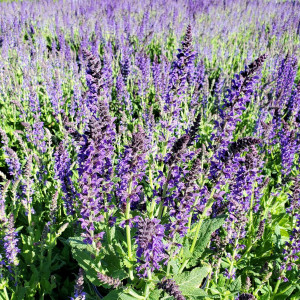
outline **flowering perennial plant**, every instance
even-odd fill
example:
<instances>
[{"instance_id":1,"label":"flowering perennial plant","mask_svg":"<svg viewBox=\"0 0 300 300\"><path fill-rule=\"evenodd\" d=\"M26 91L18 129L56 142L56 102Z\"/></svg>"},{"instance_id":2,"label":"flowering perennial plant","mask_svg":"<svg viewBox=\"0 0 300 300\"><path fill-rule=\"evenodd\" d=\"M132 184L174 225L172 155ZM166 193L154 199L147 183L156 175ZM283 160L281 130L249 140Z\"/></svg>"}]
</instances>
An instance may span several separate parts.
<instances>
[{"instance_id":1,"label":"flowering perennial plant","mask_svg":"<svg viewBox=\"0 0 300 300\"><path fill-rule=\"evenodd\" d=\"M298 300L300 293L300 167L300 88L299 57L300 1L209 0L195 1L148 0L140 1L76 0L0 1L0 295L0 299L61 299L148 300L245 299Z\"/></svg>"}]
</instances>

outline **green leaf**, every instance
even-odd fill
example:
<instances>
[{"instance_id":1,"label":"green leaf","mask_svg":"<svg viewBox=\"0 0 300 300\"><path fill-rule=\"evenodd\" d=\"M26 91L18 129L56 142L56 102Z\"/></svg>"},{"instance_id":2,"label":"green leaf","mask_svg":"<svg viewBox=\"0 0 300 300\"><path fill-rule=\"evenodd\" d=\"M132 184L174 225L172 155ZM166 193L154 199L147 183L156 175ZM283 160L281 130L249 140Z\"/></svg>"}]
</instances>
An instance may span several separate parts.
<instances>
[{"instance_id":1,"label":"green leaf","mask_svg":"<svg viewBox=\"0 0 300 300\"><path fill-rule=\"evenodd\" d=\"M162 292L162 290L156 290L158 289L154 290L150 293L149 298L149 300L155 300L160 299L160 296Z\"/></svg>"},{"instance_id":2,"label":"green leaf","mask_svg":"<svg viewBox=\"0 0 300 300\"><path fill-rule=\"evenodd\" d=\"M12 297L11 299L25 299L26 292L26 288L24 287L18 287L17 291L16 292ZM2 298L0 293L0 299L6 299L6 297L4 297Z\"/></svg>"},{"instance_id":3,"label":"green leaf","mask_svg":"<svg viewBox=\"0 0 300 300\"><path fill-rule=\"evenodd\" d=\"M230 284L229 289L232 292L236 292L241 290L241 276L240 276Z\"/></svg>"},{"instance_id":4,"label":"green leaf","mask_svg":"<svg viewBox=\"0 0 300 300\"><path fill-rule=\"evenodd\" d=\"M84 243L83 242L83 238L81 237L73 237L68 240L72 248L72 253L74 258L78 263L84 270L88 279L95 285L97 286L101 284L97 277L98 270L97 270L95 265L93 263L92 253L88 250L91 246Z\"/></svg>"},{"instance_id":5,"label":"green leaf","mask_svg":"<svg viewBox=\"0 0 300 300\"><path fill-rule=\"evenodd\" d=\"M124 257L125 255L126 257L126 252L124 251L124 247L118 242L117 242L114 244L115 252Z\"/></svg>"},{"instance_id":6,"label":"green leaf","mask_svg":"<svg viewBox=\"0 0 300 300\"><path fill-rule=\"evenodd\" d=\"M93 259L92 248L91 246L84 243L82 237L73 237L68 240L72 248L72 253L74 258L83 269L85 270L87 278L95 285L99 286L104 284L98 280L97 273L100 271L97 267L97 260ZM121 280L128 277L127 273L124 269L123 265L120 261L119 257L111 253L104 257L101 261L102 267L107 269L106 274L114 278L117 278Z\"/></svg>"},{"instance_id":7,"label":"green leaf","mask_svg":"<svg viewBox=\"0 0 300 300\"><path fill-rule=\"evenodd\" d=\"M127 273L124 269L124 263L121 262L120 258L112 253L105 255L105 256L102 260L101 258L101 263L103 268L107 268L108 274L108 275L113 277L115 278L119 278L120 280L124 279L128 277Z\"/></svg>"},{"instance_id":8,"label":"green leaf","mask_svg":"<svg viewBox=\"0 0 300 300\"><path fill-rule=\"evenodd\" d=\"M190 248L189 238L188 240L187 238L183 248L183 258L187 259L191 258L192 254L189 250Z\"/></svg>"},{"instance_id":9,"label":"green leaf","mask_svg":"<svg viewBox=\"0 0 300 300\"><path fill-rule=\"evenodd\" d=\"M103 300L114 300L119 299L119 295L124 292L121 290L111 290L113 291L109 292L109 294L104 297Z\"/></svg>"},{"instance_id":10,"label":"green leaf","mask_svg":"<svg viewBox=\"0 0 300 300\"><path fill-rule=\"evenodd\" d=\"M117 299L126 300L137 300L137 298L127 294L123 293L121 293L120 295L119 293L119 298Z\"/></svg>"},{"instance_id":11,"label":"green leaf","mask_svg":"<svg viewBox=\"0 0 300 300\"><path fill-rule=\"evenodd\" d=\"M284 293L280 294L281 295L276 295L275 299L278 300L282 300L289 299L289 297L295 289L296 287L291 285L291 286L287 288L285 287L282 288L282 290L285 290Z\"/></svg>"},{"instance_id":12,"label":"green leaf","mask_svg":"<svg viewBox=\"0 0 300 300\"><path fill-rule=\"evenodd\" d=\"M197 265L198 261L210 240L211 236L211 234L221 227L224 222L226 218L227 217L223 215L212 219L208 219L204 221L201 227L194 251L187 265L187 267L192 267Z\"/></svg>"},{"instance_id":13,"label":"green leaf","mask_svg":"<svg viewBox=\"0 0 300 300\"><path fill-rule=\"evenodd\" d=\"M281 246L281 237L280 230L280 226L277 224L275 228L275 234L273 240L273 241L276 245L277 248L280 248Z\"/></svg>"},{"instance_id":14,"label":"green leaf","mask_svg":"<svg viewBox=\"0 0 300 300\"><path fill-rule=\"evenodd\" d=\"M220 287L224 287L226 282L226 278L222 275L224 274L220 274L218 277L218 286Z\"/></svg>"},{"instance_id":15,"label":"green leaf","mask_svg":"<svg viewBox=\"0 0 300 300\"><path fill-rule=\"evenodd\" d=\"M89 245L84 243L83 240L85 239L82 237L70 237L68 240L69 243L72 248L83 249L87 249Z\"/></svg>"},{"instance_id":16,"label":"green leaf","mask_svg":"<svg viewBox=\"0 0 300 300\"><path fill-rule=\"evenodd\" d=\"M203 280L207 275L210 272L211 268L207 266L206 267L196 268L191 271L188 271L178 275L174 276L174 279L179 286L181 291L182 291L186 289L197 288L201 285Z\"/></svg>"},{"instance_id":17,"label":"green leaf","mask_svg":"<svg viewBox=\"0 0 300 300\"><path fill-rule=\"evenodd\" d=\"M190 299L202 299L208 296L207 293L203 290L199 288L194 288L181 286L180 289L183 295L189 298Z\"/></svg>"},{"instance_id":18,"label":"green leaf","mask_svg":"<svg viewBox=\"0 0 300 300\"><path fill-rule=\"evenodd\" d=\"M298 293L294 293L291 299L292 300L296 300L300 299L300 291L296 292Z\"/></svg>"},{"instance_id":19,"label":"green leaf","mask_svg":"<svg viewBox=\"0 0 300 300\"><path fill-rule=\"evenodd\" d=\"M170 261L169 262L170 266L172 267L172 271L174 272L171 272L175 275L177 275L179 270L179 266L177 262L178 261L172 260Z\"/></svg>"},{"instance_id":20,"label":"green leaf","mask_svg":"<svg viewBox=\"0 0 300 300\"><path fill-rule=\"evenodd\" d=\"M262 295L261 295L259 299L264 300L268 300L272 297L270 297L270 293L268 292L266 293L265 293Z\"/></svg>"},{"instance_id":21,"label":"green leaf","mask_svg":"<svg viewBox=\"0 0 300 300\"><path fill-rule=\"evenodd\" d=\"M69 224L70 223L66 223L62 225L59 229L56 235L56 238L58 238L67 228Z\"/></svg>"},{"instance_id":22,"label":"green leaf","mask_svg":"<svg viewBox=\"0 0 300 300\"><path fill-rule=\"evenodd\" d=\"M131 268L133 265L133 261L131 261L127 258L124 258L124 264L127 268Z\"/></svg>"}]
</instances>

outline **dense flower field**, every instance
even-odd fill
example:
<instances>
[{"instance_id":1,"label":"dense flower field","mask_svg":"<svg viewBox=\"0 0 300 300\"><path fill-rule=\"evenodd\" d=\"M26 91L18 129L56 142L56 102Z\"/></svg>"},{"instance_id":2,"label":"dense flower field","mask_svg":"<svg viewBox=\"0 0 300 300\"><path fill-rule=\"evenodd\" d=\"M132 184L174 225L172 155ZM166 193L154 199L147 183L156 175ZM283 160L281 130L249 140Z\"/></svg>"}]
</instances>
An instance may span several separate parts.
<instances>
[{"instance_id":1,"label":"dense flower field","mask_svg":"<svg viewBox=\"0 0 300 300\"><path fill-rule=\"evenodd\" d=\"M300 299L300 74L299 70L300 36L300 2L267 0L145 0L141 1L125 0L43 0L0 3L0 288L0 299L92 299L119 300L273 299Z\"/></svg>"}]
</instances>

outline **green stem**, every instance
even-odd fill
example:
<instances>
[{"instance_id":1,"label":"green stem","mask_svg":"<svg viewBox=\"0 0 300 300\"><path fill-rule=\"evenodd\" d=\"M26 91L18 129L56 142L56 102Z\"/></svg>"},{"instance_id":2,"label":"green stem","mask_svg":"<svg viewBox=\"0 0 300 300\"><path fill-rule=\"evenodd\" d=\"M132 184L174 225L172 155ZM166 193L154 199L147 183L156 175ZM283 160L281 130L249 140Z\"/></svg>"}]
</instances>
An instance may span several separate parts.
<instances>
[{"instance_id":1,"label":"green stem","mask_svg":"<svg viewBox=\"0 0 300 300\"><path fill-rule=\"evenodd\" d=\"M10 300L9 296L8 295L6 287L4 287L4 291L5 299Z\"/></svg>"},{"instance_id":2,"label":"green stem","mask_svg":"<svg viewBox=\"0 0 300 300\"><path fill-rule=\"evenodd\" d=\"M138 294L131 289L128 290L128 294L129 294L134 297L138 299L145 300L145 297L142 296Z\"/></svg>"},{"instance_id":3,"label":"green stem","mask_svg":"<svg viewBox=\"0 0 300 300\"><path fill-rule=\"evenodd\" d=\"M203 212L198 223L196 228L196 232L194 236L192 244L189 251L190 251L191 255L194 252L199 233L203 222L206 216L207 212L212 206L214 202L212 199L213 196L215 191L215 187L212 191L207 204L203 211ZM184 259L184 260L181 267L179 271L179 274L183 271L189 260L190 259Z\"/></svg>"},{"instance_id":4,"label":"green stem","mask_svg":"<svg viewBox=\"0 0 300 300\"><path fill-rule=\"evenodd\" d=\"M153 197L150 208L150 219L152 219L154 214L154 211L156 203L155 197ZM149 173L149 183L152 190L154 190L153 182L152 177L152 172L150 168Z\"/></svg>"},{"instance_id":5,"label":"green stem","mask_svg":"<svg viewBox=\"0 0 300 300\"><path fill-rule=\"evenodd\" d=\"M209 201L211 200L214 194L215 190L216 189L213 189L209 198L208 202L209 202L204 209L201 217L197 226L196 234L195 234L192 245L191 246L190 251L192 254L195 248L196 243L198 239L198 235L202 224L206 216L207 211L212 207L214 201Z\"/></svg>"},{"instance_id":6,"label":"green stem","mask_svg":"<svg viewBox=\"0 0 300 300\"><path fill-rule=\"evenodd\" d=\"M150 219L152 219L154 215L154 211L156 203L156 202L155 198L153 198L151 203L150 212Z\"/></svg>"},{"instance_id":7,"label":"green stem","mask_svg":"<svg viewBox=\"0 0 300 300\"><path fill-rule=\"evenodd\" d=\"M52 245L51 247L48 251L48 266L49 270L51 270L52 256Z\"/></svg>"},{"instance_id":8,"label":"green stem","mask_svg":"<svg viewBox=\"0 0 300 300\"><path fill-rule=\"evenodd\" d=\"M235 249L233 253L230 265L229 272L228 273L230 277L231 275L231 273L233 269L235 260L235 257L237 253L237 250ZM235 246L236 248L236 243L237 244L236 242Z\"/></svg>"},{"instance_id":9,"label":"green stem","mask_svg":"<svg viewBox=\"0 0 300 300\"><path fill-rule=\"evenodd\" d=\"M29 227L31 227L31 223L32 217L31 211L30 200L29 191L27 191L27 201L28 217L28 221Z\"/></svg>"},{"instance_id":10,"label":"green stem","mask_svg":"<svg viewBox=\"0 0 300 300\"><path fill-rule=\"evenodd\" d=\"M128 251L128 258L130 262L132 259L132 254L131 247L132 249L131 240L131 234L129 222L130 214L130 198L128 198L126 203L126 207L125 218L127 222L126 227L126 235ZM129 276L132 281L134 279L133 274L133 267L132 265L129 269ZM130 180L128 189L128 193L130 196L132 184L132 180Z\"/></svg>"},{"instance_id":11,"label":"green stem","mask_svg":"<svg viewBox=\"0 0 300 300\"><path fill-rule=\"evenodd\" d=\"M250 234L250 239L251 241L251 237L253 232L254 227L253 229L253 203L255 191L254 192L255 188L255 184L253 184L251 199L250 204L250 209L249 222L250 226L249 230ZM250 243L251 245L251 242Z\"/></svg>"},{"instance_id":12,"label":"green stem","mask_svg":"<svg viewBox=\"0 0 300 300\"><path fill-rule=\"evenodd\" d=\"M236 240L234 245L234 249L230 265L229 272L229 276L230 276L234 266L235 261L235 257L237 253L237 247L239 239L240 229L239 227Z\"/></svg>"},{"instance_id":13,"label":"green stem","mask_svg":"<svg viewBox=\"0 0 300 300\"><path fill-rule=\"evenodd\" d=\"M149 284L146 282L144 291L145 297L145 299L147 299L149 294L150 288ZM152 275L150 270L147 270L148 279L151 281L152 279Z\"/></svg>"},{"instance_id":14,"label":"green stem","mask_svg":"<svg viewBox=\"0 0 300 300\"><path fill-rule=\"evenodd\" d=\"M275 288L271 299L272 300L274 299L277 293L279 287L281 283L281 279L277 280Z\"/></svg>"},{"instance_id":15,"label":"green stem","mask_svg":"<svg viewBox=\"0 0 300 300\"><path fill-rule=\"evenodd\" d=\"M128 251L128 259L130 260L132 259L131 244L131 235L130 228L129 224L126 224L126 235ZM126 220L130 219L129 218L130 214L130 199L127 200L126 209L126 214L125 216ZM132 281L133 279L133 274L132 265L129 269L129 276Z\"/></svg>"},{"instance_id":16,"label":"green stem","mask_svg":"<svg viewBox=\"0 0 300 300\"><path fill-rule=\"evenodd\" d=\"M248 246L247 249L241 257L237 262L240 263L238 262L242 261L243 257L244 259L245 257L249 252L252 248L253 245L252 244Z\"/></svg>"},{"instance_id":17,"label":"green stem","mask_svg":"<svg viewBox=\"0 0 300 300\"><path fill-rule=\"evenodd\" d=\"M168 174L165 184L164 184L162 197L159 205L158 213L157 215L160 220L163 214L163 202L165 201L163 201L166 195L166 193L169 181L171 177L171 168L168 172Z\"/></svg>"},{"instance_id":18,"label":"green stem","mask_svg":"<svg viewBox=\"0 0 300 300\"><path fill-rule=\"evenodd\" d=\"M221 262L221 258L219 258L218 261L215 273L214 275L215 279L215 283L217 284L218 280L218 275L220 268Z\"/></svg>"},{"instance_id":19,"label":"green stem","mask_svg":"<svg viewBox=\"0 0 300 300\"><path fill-rule=\"evenodd\" d=\"M198 198L200 197L195 197L195 200L192 207L191 206L190 216L188 220L188 226L187 233L189 233L191 229L191 224L193 215L193 211L194 207L196 207L197 202L198 204ZM200 182L199 187L203 188L203 178L201 173L200 175ZM182 256L183 254L183 246L180 251L179 256ZM184 244L187 238L187 235L185 235L183 242ZM202 157L201 164L201 170L203 167L203 159Z\"/></svg>"},{"instance_id":20,"label":"green stem","mask_svg":"<svg viewBox=\"0 0 300 300\"><path fill-rule=\"evenodd\" d=\"M286 288L276 295L278 296L283 294L288 290L290 289L292 285L288 285Z\"/></svg>"},{"instance_id":21,"label":"green stem","mask_svg":"<svg viewBox=\"0 0 300 300\"><path fill-rule=\"evenodd\" d=\"M207 283L205 289L206 292L208 292L210 282L211 278L212 268L207 276L208 276L208 278Z\"/></svg>"},{"instance_id":22,"label":"green stem","mask_svg":"<svg viewBox=\"0 0 300 300\"><path fill-rule=\"evenodd\" d=\"M168 277L170 273L170 265L171 267L170 263L172 256L174 252L172 249L170 256L170 260L168 261L167 268L167 272L166 276ZM175 236L174 234L172 241L172 246L174 244L175 240Z\"/></svg>"}]
</instances>

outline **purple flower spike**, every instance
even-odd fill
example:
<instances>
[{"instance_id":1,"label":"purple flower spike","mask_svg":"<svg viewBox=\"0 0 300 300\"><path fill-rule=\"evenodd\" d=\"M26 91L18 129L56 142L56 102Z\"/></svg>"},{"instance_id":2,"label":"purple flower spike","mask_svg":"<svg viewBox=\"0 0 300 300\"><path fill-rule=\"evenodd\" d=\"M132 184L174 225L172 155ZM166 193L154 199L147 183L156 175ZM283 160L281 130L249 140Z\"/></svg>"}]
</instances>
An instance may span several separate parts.
<instances>
[{"instance_id":1,"label":"purple flower spike","mask_svg":"<svg viewBox=\"0 0 300 300\"><path fill-rule=\"evenodd\" d=\"M84 272L82 268L80 268L79 271L78 276L76 282L76 284L74 288L74 297L75 298L71 297L71 300L84 300L86 299L85 295L87 294L83 292L84 286Z\"/></svg>"},{"instance_id":2,"label":"purple flower spike","mask_svg":"<svg viewBox=\"0 0 300 300\"><path fill-rule=\"evenodd\" d=\"M141 277L147 277L147 271L152 271L160 269L159 263L164 260L168 258L167 254L165 253L166 247L163 243L164 233L164 226L160 224L159 220L155 218L151 220L147 218L148 219L141 219L138 223L138 230L136 238L136 243L138 244L137 253L138 260L141 264L137 269Z\"/></svg>"},{"instance_id":3,"label":"purple flower spike","mask_svg":"<svg viewBox=\"0 0 300 300\"><path fill-rule=\"evenodd\" d=\"M186 298L184 297L179 289L178 285L177 285L175 281L176 280L163 278L161 282L157 284L157 286L159 289L163 289L165 292L174 297L175 300L185 300Z\"/></svg>"},{"instance_id":4,"label":"purple flower spike","mask_svg":"<svg viewBox=\"0 0 300 300\"><path fill-rule=\"evenodd\" d=\"M14 225L14 217L12 213L9 218L7 226L5 232L4 243L4 247L8 264L17 266L19 263L17 258L17 254L21 251L20 250L17 246L18 241L17 237L17 233L15 232Z\"/></svg>"}]
</instances>

